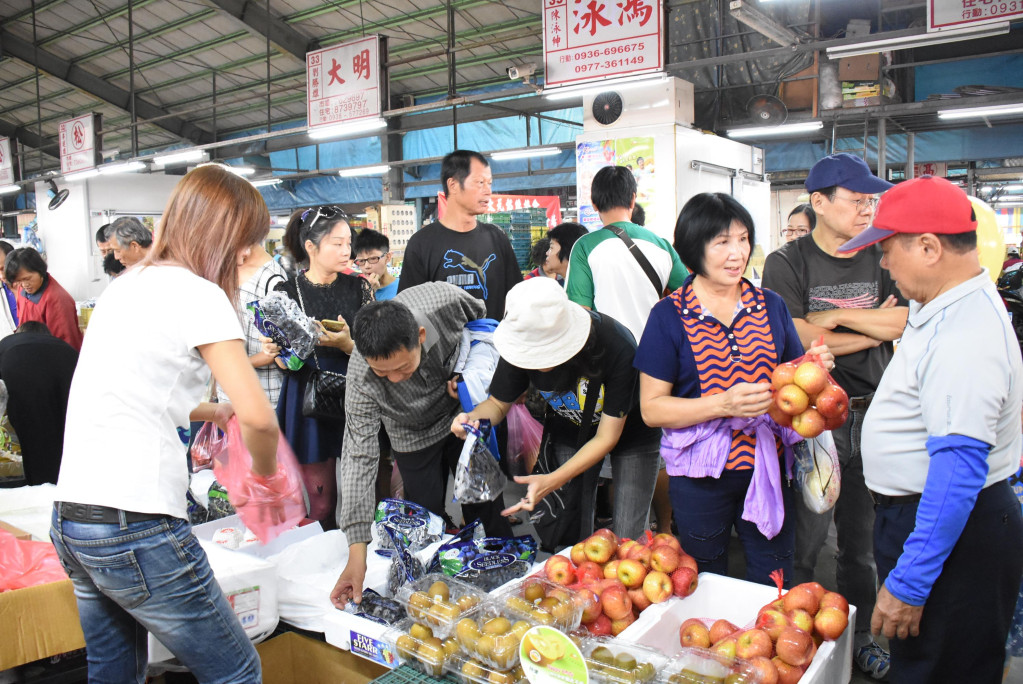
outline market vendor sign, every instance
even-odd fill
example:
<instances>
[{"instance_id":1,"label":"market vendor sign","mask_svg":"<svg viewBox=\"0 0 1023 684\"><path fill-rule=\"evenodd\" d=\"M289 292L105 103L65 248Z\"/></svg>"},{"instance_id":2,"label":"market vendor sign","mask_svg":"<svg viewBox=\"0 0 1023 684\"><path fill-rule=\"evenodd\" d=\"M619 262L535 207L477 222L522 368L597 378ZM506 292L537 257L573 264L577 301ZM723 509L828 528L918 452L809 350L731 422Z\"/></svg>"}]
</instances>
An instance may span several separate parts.
<instances>
[{"instance_id":1,"label":"market vendor sign","mask_svg":"<svg viewBox=\"0 0 1023 684\"><path fill-rule=\"evenodd\" d=\"M381 93L380 36L374 35L331 47L307 53L307 120L310 128L379 118L381 111Z\"/></svg>"},{"instance_id":2,"label":"market vendor sign","mask_svg":"<svg viewBox=\"0 0 1023 684\"><path fill-rule=\"evenodd\" d=\"M927 0L928 31L936 31L1010 21L1023 17L1023 0Z\"/></svg>"},{"instance_id":3,"label":"market vendor sign","mask_svg":"<svg viewBox=\"0 0 1023 684\"><path fill-rule=\"evenodd\" d=\"M562 222L561 217L560 196L542 196L508 195L493 194L489 199L486 214L500 213L540 208L545 210L548 229L554 227ZM438 191L438 219L443 217L446 212L447 199L445 193Z\"/></svg>"},{"instance_id":4,"label":"market vendor sign","mask_svg":"<svg viewBox=\"0 0 1023 684\"><path fill-rule=\"evenodd\" d=\"M550 87L590 82L657 71L664 67L663 54L664 15L662 0L544 0L544 42L545 86Z\"/></svg>"},{"instance_id":5,"label":"market vendor sign","mask_svg":"<svg viewBox=\"0 0 1023 684\"><path fill-rule=\"evenodd\" d=\"M62 175L96 167L95 114L88 114L59 123L59 151Z\"/></svg>"}]
</instances>

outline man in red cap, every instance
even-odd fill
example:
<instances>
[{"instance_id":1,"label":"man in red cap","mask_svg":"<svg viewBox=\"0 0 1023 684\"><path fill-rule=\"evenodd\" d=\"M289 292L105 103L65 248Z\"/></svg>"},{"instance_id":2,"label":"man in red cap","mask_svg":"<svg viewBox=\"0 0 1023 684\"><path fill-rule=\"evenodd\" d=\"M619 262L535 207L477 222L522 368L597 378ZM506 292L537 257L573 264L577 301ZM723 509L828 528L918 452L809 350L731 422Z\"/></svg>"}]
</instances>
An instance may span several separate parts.
<instances>
[{"instance_id":1,"label":"man in red cap","mask_svg":"<svg viewBox=\"0 0 1023 684\"><path fill-rule=\"evenodd\" d=\"M871 620L871 629L890 638L892 680L899 682L1001 682L1006 640L1023 569L1023 515L1007 479L1017 470L1021 448L1020 408L1023 403L1023 362L1013 329L988 272L979 265L974 208L963 190L943 179L925 176L899 184L882 197L872 225L839 249L846 254L880 243L883 265L911 304L907 325L895 355L885 371L865 419L862 442L865 481L875 501L874 554L881 586Z\"/></svg>"}]
</instances>

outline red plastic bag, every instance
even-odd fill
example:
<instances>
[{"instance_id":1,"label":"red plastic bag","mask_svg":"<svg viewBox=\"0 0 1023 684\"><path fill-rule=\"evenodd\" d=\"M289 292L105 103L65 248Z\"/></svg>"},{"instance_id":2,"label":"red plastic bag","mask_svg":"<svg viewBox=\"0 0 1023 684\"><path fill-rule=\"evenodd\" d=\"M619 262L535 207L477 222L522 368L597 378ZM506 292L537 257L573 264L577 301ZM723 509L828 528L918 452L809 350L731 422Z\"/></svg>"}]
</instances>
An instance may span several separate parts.
<instances>
[{"instance_id":1,"label":"red plastic bag","mask_svg":"<svg viewBox=\"0 0 1023 684\"><path fill-rule=\"evenodd\" d=\"M200 429L190 449L192 464L194 472L212 467L214 458L218 456L227 446L226 435L212 422L206 422Z\"/></svg>"},{"instance_id":2,"label":"red plastic bag","mask_svg":"<svg viewBox=\"0 0 1023 684\"><path fill-rule=\"evenodd\" d=\"M780 364L772 372L772 390L774 394L774 401L767 412L780 425L791 428L807 439L816 437L826 430L834 430L845 423L849 410L849 398L845 391L834 381L817 355L805 354L795 360ZM817 347L824 342L822 338L816 343Z\"/></svg>"},{"instance_id":3,"label":"red plastic bag","mask_svg":"<svg viewBox=\"0 0 1023 684\"><path fill-rule=\"evenodd\" d=\"M0 592L12 590L64 580L68 577L58 557L52 543L18 540L10 533L0 530Z\"/></svg>"},{"instance_id":4,"label":"red plastic bag","mask_svg":"<svg viewBox=\"0 0 1023 684\"><path fill-rule=\"evenodd\" d=\"M506 423L508 432L507 449L507 465L511 476L531 474L538 456L543 430L543 425L533 418L524 404L513 404L506 417Z\"/></svg>"},{"instance_id":5,"label":"red plastic bag","mask_svg":"<svg viewBox=\"0 0 1023 684\"><path fill-rule=\"evenodd\" d=\"M217 481L227 489L229 500L247 528L253 532L262 543L266 544L284 532L296 526L307 515L301 473L295 456L283 434L279 435L277 451L277 472L272 476L262 477L252 472L252 459L243 442L238 417L232 417L228 423L227 438L227 448L214 458L213 465Z\"/></svg>"}]
</instances>

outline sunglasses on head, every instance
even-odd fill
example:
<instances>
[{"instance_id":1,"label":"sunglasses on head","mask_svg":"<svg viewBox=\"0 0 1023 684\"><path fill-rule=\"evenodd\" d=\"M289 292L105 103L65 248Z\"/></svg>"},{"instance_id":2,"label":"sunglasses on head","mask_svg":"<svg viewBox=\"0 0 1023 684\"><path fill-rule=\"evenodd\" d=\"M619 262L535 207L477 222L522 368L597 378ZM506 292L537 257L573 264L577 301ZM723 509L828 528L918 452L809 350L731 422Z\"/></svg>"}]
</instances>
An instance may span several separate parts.
<instances>
[{"instance_id":1,"label":"sunglasses on head","mask_svg":"<svg viewBox=\"0 0 1023 684\"><path fill-rule=\"evenodd\" d=\"M308 209L301 214L301 219L307 230L311 230L319 219L324 218L329 220L337 218L346 218L345 212L338 207L330 205L326 205Z\"/></svg>"}]
</instances>

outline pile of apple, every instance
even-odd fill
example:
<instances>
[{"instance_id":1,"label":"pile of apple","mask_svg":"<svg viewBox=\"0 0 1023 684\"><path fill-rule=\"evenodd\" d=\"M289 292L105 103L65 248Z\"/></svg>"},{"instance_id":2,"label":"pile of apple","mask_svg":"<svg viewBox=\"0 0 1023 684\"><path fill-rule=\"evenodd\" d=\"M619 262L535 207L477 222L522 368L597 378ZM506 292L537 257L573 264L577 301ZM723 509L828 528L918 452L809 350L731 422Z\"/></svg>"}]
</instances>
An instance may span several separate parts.
<instances>
[{"instance_id":1,"label":"pile of apple","mask_svg":"<svg viewBox=\"0 0 1023 684\"><path fill-rule=\"evenodd\" d=\"M816 437L824 431L838 428L847 420L849 408L849 399L847 393L831 379L826 370L813 361L804 361L798 364L791 362L779 364L772 373L772 386L775 398L767 413L780 425L790 427L807 439Z\"/></svg>"},{"instance_id":2,"label":"pile of apple","mask_svg":"<svg viewBox=\"0 0 1023 684\"><path fill-rule=\"evenodd\" d=\"M821 641L835 641L843 632L848 624L849 605L846 599L836 592L829 592L819 583L811 582L795 586L783 596L761 608L753 628L744 630L726 620L717 620L708 627L705 619L695 618L684 621L678 633L682 647L708 648L726 658L741 658L748 661L760 675L762 684L793 684L798 681L809 665Z\"/></svg>"},{"instance_id":3,"label":"pile of apple","mask_svg":"<svg viewBox=\"0 0 1023 684\"><path fill-rule=\"evenodd\" d=\"M544 572L547 579L577 591L584 604L582 624L591 634L616 636L636 620L640 612L653 604L664 602L673 596L684 597L694 593L698 584L698 568L695 559L684 552L674 535L664 533L653 535L648 531L644 541L626 539L620 540L609 529L601 529L585 540L574 545L569 556L554 555L545 563Z\"/></svg>"}]
</instances>

